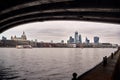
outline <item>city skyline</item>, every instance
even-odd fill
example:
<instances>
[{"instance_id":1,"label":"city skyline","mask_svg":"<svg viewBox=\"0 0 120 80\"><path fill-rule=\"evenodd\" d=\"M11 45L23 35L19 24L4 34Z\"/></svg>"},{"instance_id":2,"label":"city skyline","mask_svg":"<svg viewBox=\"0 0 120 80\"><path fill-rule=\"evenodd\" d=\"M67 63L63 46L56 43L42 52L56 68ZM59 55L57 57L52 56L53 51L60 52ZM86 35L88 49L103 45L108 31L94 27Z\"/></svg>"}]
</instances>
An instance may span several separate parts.
<instances>
[{"instance_id":1,"label":"city skyline","mask_svg":"<svg viewBox=\"0 0 120 80\"><path fill-rule=\"evenodd\" d=\"M92 22L76 21L49 21L47 22L41 22L31 23L23 25L19 25L18 27L12 28L7 31L6 31L1 34L0 35L0 39L3 36L8 37L6 38L10 39L10 36L13 35L20 36L21 32L25 31L27 36L29 40L33 40L38 39L38 41L42 41L49 42L52 40L54 41L52 42L61 42L61 40L64 40L66 42L68 40L69 36L75 36L73 35L75 31L78 31L78 34L79 32L82 38L82 42L84 42L86 37L91 41L89 42L94 42L93 37L95 36L99 36L100 38L100 42L104 42L115 43L120 44L119 38L120 39L119 35L120 33L120 29L119 25L115 24L100 23ZM35 27L37 28L34 28Z\"/></svg>"},{"instance_id":2,"label":"city skyline","mask_svg":"<svg viewBox=\"0 0 120 80\"><path fill-rule=\"evenodd\" d=\"M85 41L83 42L82 41L82 39L81 34L79 34L76 30L74 37L70 36L69 39L68 41L67 39L67 43L85 43L90 43L90 40L86 37ZM2 35L2 40L17 40L22 41L27 40L27 37L24 31L23 32L21 36L15 36L17 35L11 36L11 39L7 39L7 37L3 36ZM94 42L92 43L99 43L99 37L98 36L94 36L93 38ZM62 43L64 43L64 40L61 40ZM49 41L52 43L53 43L53 40ZM37 39L34 40L37 41Z\"/></svg>"}]
</instances>

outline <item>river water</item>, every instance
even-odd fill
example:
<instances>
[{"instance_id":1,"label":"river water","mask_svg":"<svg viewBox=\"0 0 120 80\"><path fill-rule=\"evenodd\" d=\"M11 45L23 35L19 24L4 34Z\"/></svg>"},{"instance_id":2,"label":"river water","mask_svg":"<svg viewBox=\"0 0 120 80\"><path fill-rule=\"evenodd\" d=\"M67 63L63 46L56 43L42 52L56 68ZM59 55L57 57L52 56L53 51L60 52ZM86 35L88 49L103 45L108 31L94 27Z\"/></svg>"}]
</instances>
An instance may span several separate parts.
<instances>
[{"instance_id":1,"label":"river water","mask_svg":"<svg viewBox=\"0 0 120 80\"><path fill-rule=\"evenodd\" d=\"M74 72L76 72L80 75L89 70L102 61L102 59L104 56L108 56L113 52L117 50L118 49L108 48L82 48L84 49L78 48L41 48L25 49L7 48L0 48L0 80L71 80L73 71Z\"/></svg>"}]
</instances>

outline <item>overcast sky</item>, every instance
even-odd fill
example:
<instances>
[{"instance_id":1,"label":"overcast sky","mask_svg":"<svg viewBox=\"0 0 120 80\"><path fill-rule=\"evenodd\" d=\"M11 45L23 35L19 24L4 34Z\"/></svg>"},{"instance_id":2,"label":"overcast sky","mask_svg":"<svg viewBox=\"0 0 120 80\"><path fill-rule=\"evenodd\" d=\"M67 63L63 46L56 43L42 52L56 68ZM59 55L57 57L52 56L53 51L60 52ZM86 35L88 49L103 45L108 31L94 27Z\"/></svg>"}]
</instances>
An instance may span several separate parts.
<instances>
[{"instance_id":1,"label":"overcast sky","mask_svg":"<svg viewBox=\"0 0 120 80\"><path fill-rule=\"evenodd\" d=\"M120 25L116 24L100 23L92 22L76 21L48 21L44 22L39 22L31 23L23 25L20 25L16 27L10 29L6 31L1 34L0 33L0 37L1 39L3 35L4 36L8 38L6 39L10 39L10 37L15 35L19 37L20 37L23 31L25 31L28 40L33 40L37 39L38 41L51 42L49 41L53 40L53 42L61 42L59 41L64 40L66 42L69 38L69 36L73 36L74 37L75 30L76 31L78 31L79 35L80 33L82 37L82 41L85 42L85 39L87 36L89 40L90 38L90 42L93 42L93 37L96 36L100 37L100 42L107 42L120 44Z\"/></svg>"}]
</instances>

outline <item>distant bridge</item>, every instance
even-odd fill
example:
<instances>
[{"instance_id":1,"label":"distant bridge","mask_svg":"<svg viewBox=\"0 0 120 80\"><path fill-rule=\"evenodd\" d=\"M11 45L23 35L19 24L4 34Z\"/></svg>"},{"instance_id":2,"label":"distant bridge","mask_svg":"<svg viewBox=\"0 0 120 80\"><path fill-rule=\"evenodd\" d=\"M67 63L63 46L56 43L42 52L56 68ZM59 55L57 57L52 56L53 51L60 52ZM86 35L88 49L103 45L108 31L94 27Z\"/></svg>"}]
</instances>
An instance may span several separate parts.
<instances>
[{"instance_id":1,"label":"distant bridge","mask_svg":"<svg viewBox=\"0 0 120 80\"><path fill-rule=\"evenodd\" d=\"M120 6L120 0L0 0L0 33L10 28L18 25L27 23L32 22L39 21L56 20L79 20L90 21L94 21L110 23L120 24L120 9L119 4Z\"/></svg>"}]
</instances>

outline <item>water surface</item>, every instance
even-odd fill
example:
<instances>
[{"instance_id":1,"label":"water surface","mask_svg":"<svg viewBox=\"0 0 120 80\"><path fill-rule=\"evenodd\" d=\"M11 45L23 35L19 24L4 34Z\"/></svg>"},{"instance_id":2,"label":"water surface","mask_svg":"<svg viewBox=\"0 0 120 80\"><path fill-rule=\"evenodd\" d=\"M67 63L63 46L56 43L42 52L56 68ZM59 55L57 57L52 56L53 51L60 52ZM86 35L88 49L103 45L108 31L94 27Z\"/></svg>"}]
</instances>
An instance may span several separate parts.
<instances>
[{"instance_id":1,"label":"water surface","mask_svg":"<svg viewBox=\"0 0 120 80\"><path fill-rule=\"evenodd\" d=\"M106 56L108 56L117 49L109 48L82 48L84 49L78 48L41 48L25 49L7 48L0 48L0 80L38 80L71 80L72 74L73 72L77 72L80 75L92 68L96 65L101 62L103 57Z\"/></svg>"}]
</instances>

